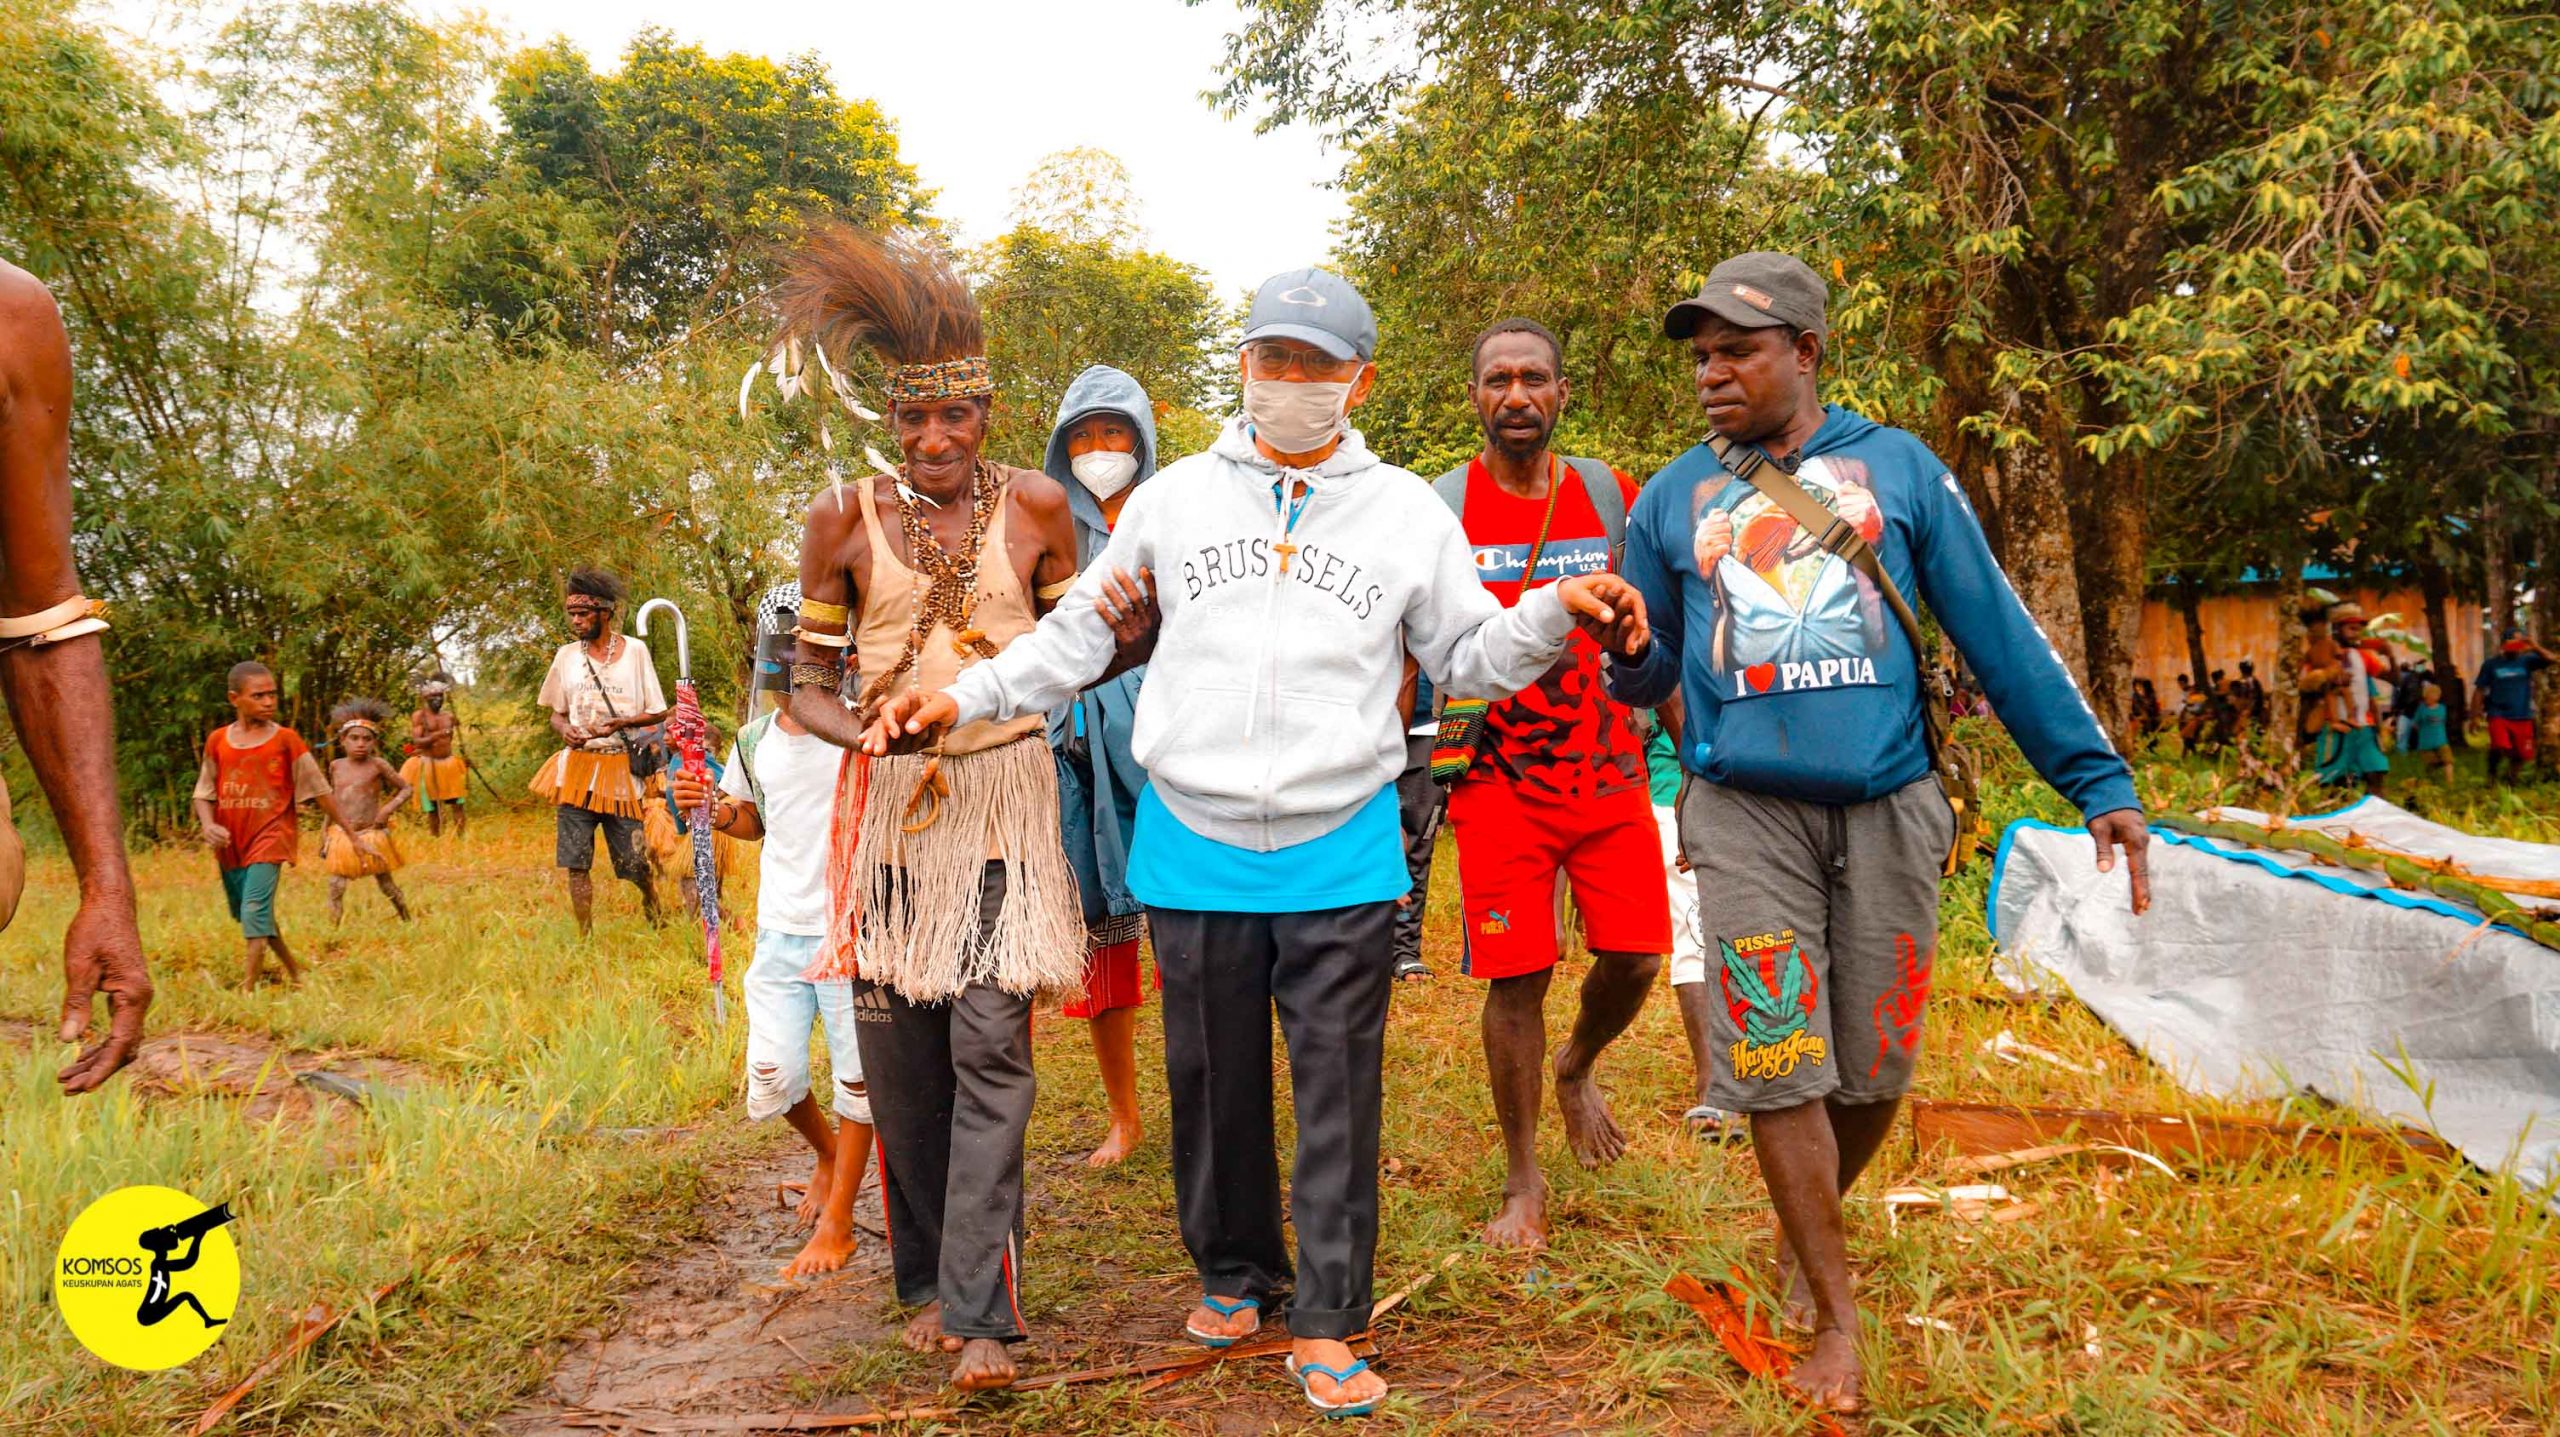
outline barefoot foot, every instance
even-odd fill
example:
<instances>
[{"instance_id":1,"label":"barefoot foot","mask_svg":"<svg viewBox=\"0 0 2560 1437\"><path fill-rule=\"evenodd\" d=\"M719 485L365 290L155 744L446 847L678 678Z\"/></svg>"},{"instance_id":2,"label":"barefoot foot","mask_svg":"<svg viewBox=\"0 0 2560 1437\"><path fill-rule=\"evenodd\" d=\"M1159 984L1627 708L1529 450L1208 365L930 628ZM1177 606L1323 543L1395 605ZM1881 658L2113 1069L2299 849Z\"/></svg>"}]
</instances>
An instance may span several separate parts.
<instances>
[{"instance_id":1,"label":"barefoot foot","mask_svg":"<svg viewBox=\"0 0 2560 1437\"><path fill-rule=\"evenodd\" d=\"M1364 1367L1342 1381L1315 1367L1345 1372L1360 1363L1343 1342L1324 1339L1301 1339L1293 1342L1289 1361L1293 1375L1302 1375L1306 1392L1316 1406L1327 1409L1375 1403L1386 1395L1389 1387L1377 1373Z\"/></svg>"},{"instance_id":2,"label":"barefoot foot","mask_svg":"<svg viewBox=\"0 0 2560 1437\"><path fill-rule=\"evenodd\" d=\"M1836 1329L1825 1329L1815 1336L1811 1351L1784 1380L1809 1402L1827 1412L1847 1415L1863 1411L1865 1406L1862 1395L1862 1366L1849 1333Z\"/></svg>"},{"instance_id":3,"label":"barefoot foot","mask_svg":"<svg viewBox=\"0 0 2560 1437\"><path fill-rule=\"evenodd\" d=\"M841 1226L821 1219L813 1234L800 1252L783 1270L784 1279L789 1280L840 1270L856 1248L857 1242L849 1222Z\"/></svg>"},{"instance_id":4,"label":"barefoot foot","mask_svg":"<svg viewBox=\"0 0 2560 1437\"><path fill-rule=\"evenodd\" d=\"M1537 1250L1546 1247L1547 1229L1544 1188L1542 1184L1527 1192L1506 1194L1501 1209L1482 1231L1483 1242L1496 1247L1521 1250Z\"/></svg>"},{"instance_id":5,"label":"barefoot foot","mask_svg":"<svg viewBox=\"0 0 2560 1437\"><path fill-rule=\"evenodd\" d=\"M1137 1125L1114 1122L1110 1127L1104 1141L1086 1158L1086 1165L1091 1168L1102 1168L1118 1164L1133 1154L1142 1140L1142 1131Z\"/></svg>"},{"instance_id":6,"label":"barefoot foot","mask_svg":"<svg viewBox=\"0 0 2560 1437\"><path fill-rule=\"evenodd\" d=\"M965 1392L994 1390L1012 1386L1018 1375L1017 1369L1004 1342L986 1338L971 1338L962 1346L951 1379L953 1386Z\"/></svg>"},{"instance_id":7,"label":"barefoot foot","mask_svg":"<svg viewBox=\"0 0 2560 1437\"><path fill-rule=\"evenodd\" d=\"M1559 1048L1552 1063L1555 1091L1569 1146L1583 1166L1593 1169L1615 1161L1625 1152L1629 1140L1615 1122L1605 1095L1597 1085L1587 1063L1577 1070L1567 1068L1567 1051Z\"/></svg>"},{"instance_id":8,"label":"barefoot foot","mask_svg":"<svg viewBox=\"0 0 2560 1437\"><path fill-rule=\"evenodd\" d=\"M941 1303L935 1301L918 1310L907 1323L901 1334L901 1341L909 1350L922 1353L945 1350L944 1345L948 1339L942 1328Z\"/></svg>"},{"instance_id":9,"label":"barefoot foot","mask_svg":"<svg viewBox=\"0 0 2560 1437\"><path fill-rule=\"evenodd\" d=\"M834 1162L831 1153L817 1156L812 1175L806 1183L800 1185L801 1196L795 1208L795 1216L800 1228L805 1231L814 1228L822 1214L831 1185Z\"/></svg>"}]
</instances>

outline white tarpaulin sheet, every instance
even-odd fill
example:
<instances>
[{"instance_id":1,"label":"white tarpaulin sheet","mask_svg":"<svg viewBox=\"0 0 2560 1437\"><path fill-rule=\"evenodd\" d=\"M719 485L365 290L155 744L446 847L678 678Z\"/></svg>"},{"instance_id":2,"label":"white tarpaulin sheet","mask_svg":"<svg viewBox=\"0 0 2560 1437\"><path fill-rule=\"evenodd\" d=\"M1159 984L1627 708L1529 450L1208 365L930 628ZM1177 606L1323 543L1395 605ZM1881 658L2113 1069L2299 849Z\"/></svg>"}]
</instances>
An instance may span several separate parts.
<instances>
[{"instance_id":1,"label":"white tarpaulin sheet","mask_svg":"<svg viewBox=\"0 0 2560 1437\"><path fill-rule=\"evenodd\" d=\"M2361 870L2308 863L2303 857L2159 831L2152 849L2153 909L2138 920L2130 913L2126 870L2100 874L2087 833L2025 820L2004 833L1988 899L2000 975L2015 991L2068 991L2194 1093L2250 1099L2302 1088L2383 1121L2431 1129L2484 1169L2510 1164L2528 1185L2560 1185L2560 954L2434 895L2400 892ZM2455 858L2476 872L2521 878L2560 876L2560 847L2470 837L2370 798L2347 811L2292 822L2416 853Z\"/></svg>"}]
</instances>

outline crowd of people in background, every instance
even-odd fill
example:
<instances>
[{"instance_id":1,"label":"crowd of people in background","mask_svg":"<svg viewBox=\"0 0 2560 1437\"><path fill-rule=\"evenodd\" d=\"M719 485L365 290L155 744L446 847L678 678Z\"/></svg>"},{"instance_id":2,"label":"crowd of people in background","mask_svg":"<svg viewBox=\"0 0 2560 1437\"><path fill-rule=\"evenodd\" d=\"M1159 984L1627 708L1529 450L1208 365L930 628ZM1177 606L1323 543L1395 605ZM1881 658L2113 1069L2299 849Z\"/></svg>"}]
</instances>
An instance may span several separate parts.
<instances>
[{"instance_id":1,"label":"crowd of people in background","mask_svg":"<svg viewBox=\"0 0 2560 1437\"><path fill-rule=\"evenodd\" d=\"M2486 779L2493 784L2523 782L2540 759L2533 689L2534 677L2560 657L2511 626L2477 671L2466 679L2448 657L2404 656L2402 646L2370 630L2366 611L2355 601L2322 602L2301 614L2307 632L2292 736L2322 782L2382 794L2392 751L2415 755L2436 780L2450 784L2456 777L2454 750L2484 739ZM2221 754L2270 726L2270 693L2251 659L2241 659L2232 670L2177 674L2177 702L2168 707L2149 677L2133 679L2128 725L2136 736L2175 734L2185 753ZM1953 710L1960 716L1971 711L1969 693L1960 677Z\"/></svg>"}]
</instances>

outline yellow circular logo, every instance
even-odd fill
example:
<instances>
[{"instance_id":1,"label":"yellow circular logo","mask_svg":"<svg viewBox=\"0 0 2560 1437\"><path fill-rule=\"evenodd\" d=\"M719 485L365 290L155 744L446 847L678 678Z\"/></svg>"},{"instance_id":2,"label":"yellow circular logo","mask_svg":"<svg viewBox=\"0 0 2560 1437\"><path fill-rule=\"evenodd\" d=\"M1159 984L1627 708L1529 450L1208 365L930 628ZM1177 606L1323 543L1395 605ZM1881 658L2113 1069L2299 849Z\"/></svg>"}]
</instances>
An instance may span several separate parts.
<instances>
[{"instance_id":1,"label":"yellow circular logo","mask_svg":"<svg viewBox=\"0 0 2560 1437\"><path fill-rule=\"evenodd\" d=\"M147 1185L122 1188L93 1201L72 1223L60 1247L54 1278L56 1301L69 1328L89 1350L103 1360L132 1370L155 1371L178 1366L201 1354L218 1339L233 1316L241 1286L238 1253L228 1226L235 1220L227 1202L208 1206L175 1189Z\"/></svg>"}]
</instances>

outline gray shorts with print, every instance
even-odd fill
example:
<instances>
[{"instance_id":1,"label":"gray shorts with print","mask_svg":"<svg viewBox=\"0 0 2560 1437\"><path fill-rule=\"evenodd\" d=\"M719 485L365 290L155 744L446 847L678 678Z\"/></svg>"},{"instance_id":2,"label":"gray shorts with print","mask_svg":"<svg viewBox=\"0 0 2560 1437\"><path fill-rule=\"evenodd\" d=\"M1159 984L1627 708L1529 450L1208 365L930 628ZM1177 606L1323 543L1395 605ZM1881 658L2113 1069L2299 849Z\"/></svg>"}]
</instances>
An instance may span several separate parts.
<instances>
[{"instance_id":1,"label":"gray shorts with print","mask_svg":"<svg viewBox=\"0 0 2560 1437\"><path fill-rule=\"evenodd\" d=\"M1699 893L1698 921L1713 995L1709 1102L1741 1113L1782 1110L1825 1097L1861 1104L1900 1097L1911 1084L1936 954L1938 883L1953 830L1953 816L1934 777L1865 803L1829 805L1739 791L1693 778L1684 786L1678 829Z\"/></svg>"}]
</instances>

